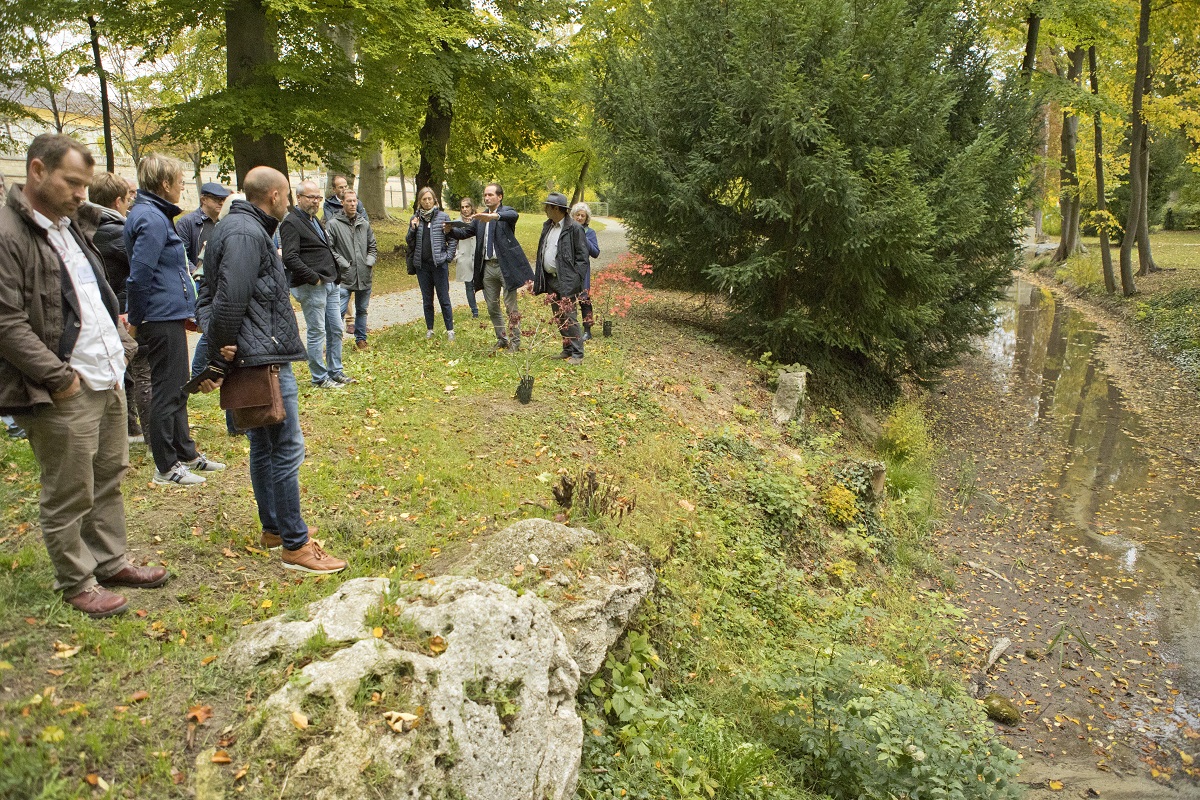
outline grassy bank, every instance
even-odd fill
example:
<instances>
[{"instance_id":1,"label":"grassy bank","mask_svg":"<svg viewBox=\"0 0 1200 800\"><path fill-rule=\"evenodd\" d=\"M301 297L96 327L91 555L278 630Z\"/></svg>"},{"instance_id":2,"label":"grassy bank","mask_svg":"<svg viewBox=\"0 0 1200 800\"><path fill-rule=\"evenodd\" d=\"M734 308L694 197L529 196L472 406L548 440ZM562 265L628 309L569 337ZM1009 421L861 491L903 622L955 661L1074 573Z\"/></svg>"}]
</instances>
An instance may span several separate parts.
<instances>
[{"instance_id":1,"label":"grassy bank","mask_svg":"<svg viewBox=\"0 0 1200 800\"><path fill-rule=\"evenodd\" d=\"M1200 385L1200 232L1163 231L1151 235L1151 246L1155 261L1162 271L1136 278L1138 293L1129 298L1105 294L1098 240L1084 239L1088 252L1071 258L1064 264L1053 268L1055 278L1092 300L1120 313L1132 326L1144 332L1159 353L1169 358L1187 373L1195 384ZM1113 248L1114 271L1119 269L1118 252ZM1035 262L1035 267L1050 268L1043 262Z\"/></svg>"},{"instance_id":2,"label":"grassy bank","mask_svg":"<svg viewBox=\"0 0 1200 800\"><path fill-rule=\"evenodd\" d=\"M297 579L259 546L244 440L226 438L215 397L198 398L191 413L198 444L231 467L199 489L151 488L152 463L144 447L135 447L125 489L132 555L168 565L174 576L162 591L129 592L134 612L110 621L85 620L50 592L50 566L37 530L37 471L27 443L0 441L0 709L0 797L88 797L107 784L126 797L187 797L199 779L260 798L311 795L316 785L285 781L298 753L259 753L238 740L238 725L312 653L246 675L227 672L217 657L247 623L301 608L351 577L384 575L419 578L435 562L519 518L556 515L550 487L561 476L591 466L615 500L572 511L572 520L643 547L656 565L661 584L627 641L580 697L586 737L581 797L760 798L882 796L920 785L976 797L1005 796L1012 777L1012 756L989 741L979 708L938 667L955 654L945 630L955 615L938 590L939 567L925 553L932 512L929 439L917 407L903 404L891 413L878 440L846 410L812 405L807 423L779 431L769 421L771 375L717 344L701 324L688 324L686 300L664 295L616 323L616 337L590 342L584 366L573 369L539 357L558 350L552 336L534 356L534 403L523 407L512 398L522 358L492 351L490 331L463 325L457 344L424 340L420 325L382 330L370 351L348 353L348 369L363 379L344 393L302 390L301 409L309 456L301 471L305 514L331 552L351 560L344 575ZM876 457L887 460L888 497L876 498L870 483ZM231 763L211 765L210 748L227 751ZM527 319L540 317L543 308L525 296Z\"/></svg>"}]
</instances>

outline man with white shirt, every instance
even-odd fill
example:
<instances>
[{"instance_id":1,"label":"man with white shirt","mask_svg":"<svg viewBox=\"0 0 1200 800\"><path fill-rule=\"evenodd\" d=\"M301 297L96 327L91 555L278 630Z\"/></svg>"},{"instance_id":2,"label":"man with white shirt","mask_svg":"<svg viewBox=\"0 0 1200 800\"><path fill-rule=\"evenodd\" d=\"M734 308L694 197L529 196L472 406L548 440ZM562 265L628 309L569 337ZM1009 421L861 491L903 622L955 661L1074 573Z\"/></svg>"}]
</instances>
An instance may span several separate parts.
<instances>
[{"instance_id":1,"label":"man with white shirt","mask_svg":"<svg viewBox=\"0 0 1200 800\"><path fill-rule=\"evenodd\" d=\"M0 212L0 413L11 413L26 432L41 470L40 523L55 574L55 588L61 591L67 603L95 618L106 617L127 610L126 598L107 589L120 586L154 588L166 582L165 568L136 566L127 561L125 515L120 483L129 463L125 428L126 400L122 384L125 368L137 345L119 322L116 296L106 282L101 258L72 219L84 200L94 172L94 159L85 147L65 135L43 134L32 140L26 159L27 184L13 188Z\"/></svg>"}]
</instances>

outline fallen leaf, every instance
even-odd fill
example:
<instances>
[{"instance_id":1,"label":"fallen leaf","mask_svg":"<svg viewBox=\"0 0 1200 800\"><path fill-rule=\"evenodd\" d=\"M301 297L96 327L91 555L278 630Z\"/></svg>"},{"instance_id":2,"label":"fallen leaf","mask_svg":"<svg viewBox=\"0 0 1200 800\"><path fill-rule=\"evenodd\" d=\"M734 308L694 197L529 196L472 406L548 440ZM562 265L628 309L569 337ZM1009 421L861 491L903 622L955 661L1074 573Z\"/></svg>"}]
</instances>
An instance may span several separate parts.
<instances>
[{"instance_id":1,"label":"fallen leaf","mask_svg":"<svg viewBox=\"0 0 1200 800\"><path fill-rule=\"evenodd\" d=\"M14 669L13 665L7 661L0 660L0 671L9 670Z\"/></svg>"},{"instance_id":2,"label":"fallen leaf","mask_svg":"<svg viewBox=\"0 0 1200 800\"><path fill-rule=\"evenodd\" d=\"M434 635L429 641L429 648L435 655L444 652L447 648L447 644L443 637Z\"/></svg>"},{"instance_id":3,"label":"fallen leaf","mask_svg":"<svg viewBox=\"0 0 1200 800\"><path fill-rule=\"evenodd\" d=\"M382 638L384 632L382 627L376 627L372 629L372 634L374 638Z\"/></svg>"},{"instance_id":4,"label":"fallen leaf","mask_svg":"<svg viewBox=\"0 0 1200 800\"><path fill-rule=\"evenodd\" d=\"M291 716L291 720L293 724L297 729L304 730L309 726L309 721L306 715L297 710L292 712Z\"/></svg>"},{"instance_id":5,"label":"fallen leaf","mask_svg":"<svg viewBox=\"0 0 1200 800\"><path fill-rule=\"evenodd\" d=\"M1064 784L1060 781L1056 780L1049 780L1047 783L1048 788L1052 791L1060 791L1064 788Z\"/></svg>"},{"instance_id":6,"label":"fallen leaf","mask_svg":"<svg viewBox=\"0 0 1200 800\"><path fill-rule=\"evenodd\" d=\"M218 750L211 757L211 763L220 764L227 764L232 763L232 759L225 750Z\"/></svg>"},{"instance_id":7,"label":"fallen leaf","mask_svg":"<svg viewBox=\"0 0 1200 800\"><path fill-rule=\"evenodd\" d=\"M185 719L191 720L200 725L204 724L212 715L212 707L207 705L195 705L189 708Z\"/></svg>"},{"instance_id":8,"label":"fallen leaf","mask_svg":"<svg viewBox=\"0 0 1200 800\"><path fill-rule=\"evenodd\" d=\"M217 656L209 656L205 658L201 661L202 666L206 666L216 660Z\"/></svg>"},{"instance_id":9,"label":"fallen leaf","mask_svg":"<svg viewBox=\"0 0 1200 800\"><path fill-rule=\"evenodd\" d=\"M55 669L46 669L47 673L51 675L56 677L60 677L65 674L65 670ZM8 663L6 662L0 662L1 663ZM11 668L11 664L10 666L7 668ZM0 669L4 669L1 666Z\"/></svg>"},{"instance_id":10,"label":"fallen leaf","mask_svg":"<svg viewBox=\"0 0 1200 800\"><path fill-rule=\"evenodd\" d=\"M143 690L134 693L129 697L128 701L130 704L141 702L149 698L149 692Z\"/></svg>"},{"instance_id":11,"label":"fallen leaf","mask_svg":"<svg viewBox=\"0 0 1200 800\"><path fill-rule=\"evenodd\" d=\"M186 774L177 768L173 768L171 772L172 781L176 785L182 785L186 780Z\"/></svg>"},{"instance_id":12,"label":"fallen leaf","mask_svg":"<svg viewBox=\"0 0 1200 800\"><path fill-rule=\"evenodd\" d=\"M43 742L52 743L64 741L65 733L59 726L52 725L44 728L39 736Z\"/></svg>"},{"instance_id":13,"label":"fallen leaf","mask_svg":"<svg viewBox=\"0 0 1200 800\"><path fill-rule=\"evenodd\" d=\"M685 499L680 499L677 504L686 511L690 513L695 510L695 506L691 503Z\"/></svg>"},{"instance_id":14,"label":"fallen leaf","mask_svg":"<svg viewBox=\"0 0 1200 800\"><path fill-rule=\"evenodd\" d=\"M90 773L85 776L85 780L89 785L93 786L97 786L99 778L98 774Z\"/></svg>"},{"instance_id":15,"label":"fallen leaf","mask_svg":"<svg viewBox=\"0 0 1200 800\"><path fill-rule=\"evenodd\" d=\"M1181 750L1179 752L1180 758L1182 762L1186 766L1191 766L1194 762L1194 758L1189 754Z\"/></svg>"},{"instance_id":16,"label":"fallen leaf","mask_svg":"<svg viewBox=\"0 0 1200 800\"><path fill-rule=\"evenodd\" d=\"M71 658L81 650L81 646L71 646L65 643L56 640L53 645L55 652L52 658L63 659Z\"/></svg>"},{"instance_id":17,"label":"fallen leaf","mask_svg":"<svg viewBox=\"0 0 1200 800\"><path fill-rule=\"evenodd\" d=\"M236 782L240 780L245 777L248 772L248 765L245 765L237 771L233 777L233 781Z\"/></svg>"},{"instance_id":18,"label":"fallen leaf","mask_svg":"<svg viewBox=\"0 0 1200 800\"><path fill-rule=\"evenodd\" d=\"M273 604L270 599L266 599L262 601L261 606L262 609L267 609L271 608Z\"/></svg>"}]
</instances>

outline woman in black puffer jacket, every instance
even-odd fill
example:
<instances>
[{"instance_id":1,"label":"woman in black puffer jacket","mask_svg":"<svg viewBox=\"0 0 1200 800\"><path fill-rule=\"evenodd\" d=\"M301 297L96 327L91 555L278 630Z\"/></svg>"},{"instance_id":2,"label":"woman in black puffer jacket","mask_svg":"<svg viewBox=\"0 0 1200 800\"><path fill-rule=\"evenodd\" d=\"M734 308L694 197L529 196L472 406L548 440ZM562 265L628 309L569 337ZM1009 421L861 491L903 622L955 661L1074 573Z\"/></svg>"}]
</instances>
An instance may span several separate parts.
<instances>
[{"instance_id":1,"label":"woman in black puffer jacket","mask_svg":"<svg viewBox=\"0 0 1200 800\"><path fill-rule=\"evenodd\" d=\"M406 239L408 250L407 259L409 273L417 276L422 294L424 314L427 330L426 339L432 338L434 323L433 295L436 290L449 341L454 341L453 318L449 287L449 263L454 257L457 241L453 239L447 240L443 226L451 222L450 217L438 207L435 193L429 186L418 191L417 210L411 220Z\"/></svg>"}]
</instances>

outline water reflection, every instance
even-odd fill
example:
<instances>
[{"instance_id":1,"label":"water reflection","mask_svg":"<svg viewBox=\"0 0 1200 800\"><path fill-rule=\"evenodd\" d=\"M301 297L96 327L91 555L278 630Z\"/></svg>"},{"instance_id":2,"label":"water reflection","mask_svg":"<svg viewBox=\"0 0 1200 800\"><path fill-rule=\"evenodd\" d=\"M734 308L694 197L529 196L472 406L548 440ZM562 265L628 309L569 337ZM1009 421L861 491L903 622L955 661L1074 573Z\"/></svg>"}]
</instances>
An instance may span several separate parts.
<instances>
[{"instance_id":1,"label":"water reflection","mask_svg":"<svg viewBox=\"0 0 1200 800\"><path fill-rule=\"evenodd\" d=\"M1131 412L1096 352L1103 337L1084 316L1056 302L1052 294L1028 283L1018 282L1001 308L996 327L982 345L995 367L996 378L1010 402L1021 404L1024 418L1065 455L1048 461L1043 479L1053 498L1053 511L1061 525L1064 548L1084 547L1093 557L1084 559L1088 569L1108 577L1131 617L1154 621L1165 645L1164 655L1179 662L1193 686L1200 686L1200 552L1200 499L1191 480L1196 465L1183 463L1159 441L1167 432L1147 433L1137 415ZM1143 575L1137 583L1119 575ZM1157 593L1146 593L1147 583L1157 585Z\"/></svg>"}]
</instances>

